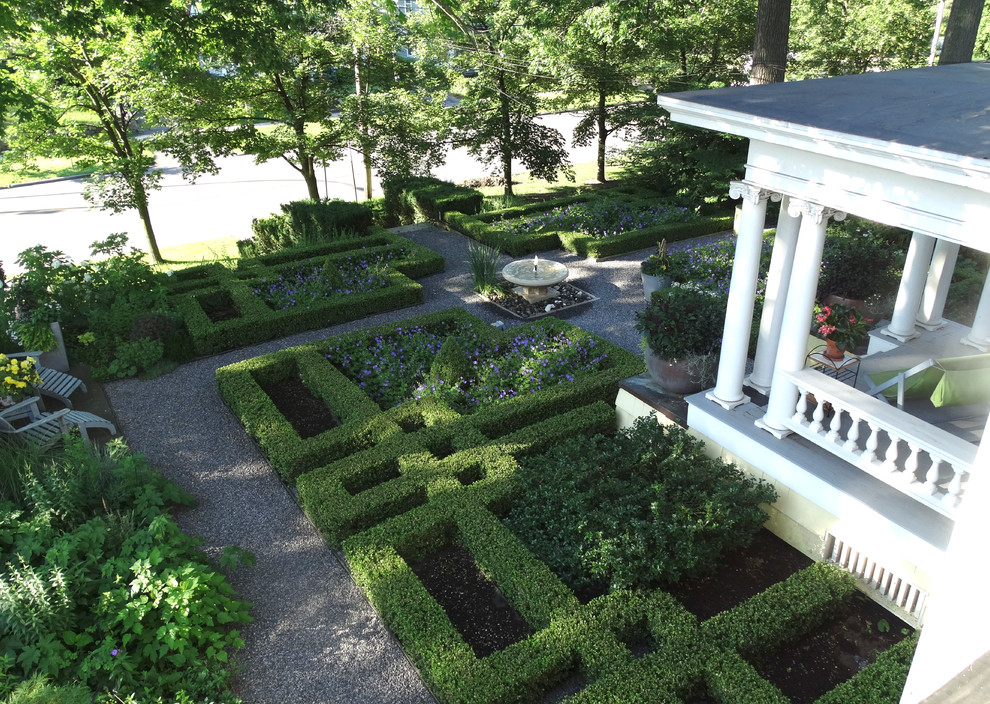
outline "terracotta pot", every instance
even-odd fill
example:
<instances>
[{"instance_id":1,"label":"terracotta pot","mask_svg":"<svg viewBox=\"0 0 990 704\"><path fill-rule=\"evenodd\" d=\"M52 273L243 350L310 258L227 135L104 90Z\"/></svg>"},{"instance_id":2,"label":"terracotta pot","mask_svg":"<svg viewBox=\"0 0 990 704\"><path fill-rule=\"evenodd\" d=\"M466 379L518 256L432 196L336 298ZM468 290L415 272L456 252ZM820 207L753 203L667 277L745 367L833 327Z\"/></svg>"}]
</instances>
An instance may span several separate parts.
<instances>
[{"instance_id":1,"label":"terracotta pot","mask_svg":"<svg viewBox=\"0 0 990 704\"><path fill-rule=\"evenodd\" d=\"M827 338L826 341L826 350L823 352L823 356L830 360L838 362L844 360L845 356L845 352L839 348L837 344L834 340Z\"/></svg>"},{"instance_id":2,"label":"terracotta pot","mask_svg":"<svg viewBox=\"0 0 990 704\"><path fill-rule=\"evenodd\" d=\"M652 293L659 290L672 286L672 278L668 276L659 276L649 275L641 272L643 286L644 296L647 303L651 302Z\"/></svg>"},{"instance_id":3,"label":"terracotta pot","mask_svg":"<svg viewBox=\"0 0 990 704\"><path fill-rule=\"evenodd\" d=\"M699 392L706 388L706 380L699 377L687 360L680 360L672 362L661 358L647 348L645 355L648 373L653 380L667 392L680 395L687 395Z\"/></svg>"}]
</instances>

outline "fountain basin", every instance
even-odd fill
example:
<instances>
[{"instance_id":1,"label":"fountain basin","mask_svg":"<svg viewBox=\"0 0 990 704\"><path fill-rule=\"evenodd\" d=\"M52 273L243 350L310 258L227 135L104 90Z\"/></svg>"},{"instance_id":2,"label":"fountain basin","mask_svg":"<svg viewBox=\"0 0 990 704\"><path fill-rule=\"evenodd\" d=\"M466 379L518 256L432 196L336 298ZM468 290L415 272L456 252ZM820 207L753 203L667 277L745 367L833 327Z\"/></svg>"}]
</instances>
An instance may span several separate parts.
<instances>
[{"instance_id":1,"label":"fountain basin","mask_svg":"<svg viewBox=\"0 0 990 704\"><path fill-rule=\"evenodd\" d=\"M505 265L502 271L503 278L516 286L513 291L531 303L557 296L557 290L552 288L554 284L564 281L568 275L568 268L561 263L550 260L541 260L535 258L531 260L517 260Z\"/></svg>"}]
</instances>

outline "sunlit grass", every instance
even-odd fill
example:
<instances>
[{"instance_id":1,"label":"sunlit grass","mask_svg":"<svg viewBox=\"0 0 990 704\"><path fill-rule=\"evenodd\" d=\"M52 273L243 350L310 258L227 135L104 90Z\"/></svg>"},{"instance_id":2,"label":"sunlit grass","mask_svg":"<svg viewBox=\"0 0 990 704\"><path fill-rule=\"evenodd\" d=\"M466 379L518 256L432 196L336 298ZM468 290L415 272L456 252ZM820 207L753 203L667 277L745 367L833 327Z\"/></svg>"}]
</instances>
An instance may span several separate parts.
<instances>
[{"instance_id":1,"label":"sunlit grass","mask_svg":"<svg viewBox=\"0 0 990 704\"><path fill-rule=\"evenodd\" d=\"M597 166L596 161L573 165L575 180L570 181L562 177L555 181L550 182L535 178L528 172L522 172L513 175L513 193L518 196L544 196L559 197L569 195L592 188L599 188L603 186L595 181L597 173ZM624 180L626 173L621 167L609 167L606 163L606 178L608 182ZM502 186L486 186L478 189L488 197L494 197L501 196L504 190Z\"/></svg>"},{"instance_id":2,"label":"sunlit grass","mask_svg":"<svg viewBox=\"0 0 990 704\"><path fill-rule=\"evenodd\" d=\"M216 262L229 262L240 257L236 244L236 238L230 237L225 237L178 245L163 247L160 250L165 263L155 268L163 271L183 269L205 263Z\"/></svg>"},{"instance_id":3,"label":"sunlit grass","mask_svg":"<svg viewBox=\"0 0 990 704\"><path fill-rule=\"evenodd\" d=\"M15 171L0 171L0 187L6 187L12 185L59 177L81 176L90 173L93 169L80 169L74 165L74 160L66 158L45 158L36 160L31 168L19 169Z\"/></svg>"}]
</instances>

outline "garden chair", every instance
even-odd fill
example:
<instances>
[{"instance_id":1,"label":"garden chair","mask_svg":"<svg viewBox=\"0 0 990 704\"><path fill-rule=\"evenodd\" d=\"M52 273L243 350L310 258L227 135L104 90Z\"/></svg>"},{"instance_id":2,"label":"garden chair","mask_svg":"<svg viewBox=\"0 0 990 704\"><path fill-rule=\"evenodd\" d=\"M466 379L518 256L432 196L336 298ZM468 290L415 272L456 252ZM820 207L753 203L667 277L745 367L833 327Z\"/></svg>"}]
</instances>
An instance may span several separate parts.
<instances>
[{"instance_id":1,"label":"garden chair","mask_svg":"<svg viewBox=\"0 0 990 704\"><path fill-rule=\"evenodd\" d=\"M42 395L57 399L69 409L73 409L73 405L69 398L77 389L81 389L84 394L88 389L81 379L66 373L41 365L40 360L41 351L7 354L8 358L25 358L29 356L35 359L35 367L42 381L40 386L35 390Z\"/></svg>"},{"instance_id":2,"label":"garden chair","mask_svg":"<svg viewBox=\"0 0 990 704\"><path fill-rule=\"evenodd\" d=\"M58 435L65 434L70 427L77 427L85 443L90 444L89 431L96 428L107 429L113 435L117 433L113 423L93 413L68 409L64 409L51 413L41 410L41 399L35 395L0 412L0 432L21 437L43 448L49 447L59 439ZM15 429L11 422L27 419L28 425Z\"/></svg>"},{"instance_id":3,"label":"garden chair","mask_svg":"<svg viewBox=\"0 0 990 704\"><path fill-rule=\"evenodd\" d=\"M990 354L980 354L962 357L927 360L907 370L880 372L869 374L873 385L867 392L878 398L896 399L897 407L904 408L906 398L928 398L935 408L941 407L990 403Z\"/></svg>"}]
</instances>

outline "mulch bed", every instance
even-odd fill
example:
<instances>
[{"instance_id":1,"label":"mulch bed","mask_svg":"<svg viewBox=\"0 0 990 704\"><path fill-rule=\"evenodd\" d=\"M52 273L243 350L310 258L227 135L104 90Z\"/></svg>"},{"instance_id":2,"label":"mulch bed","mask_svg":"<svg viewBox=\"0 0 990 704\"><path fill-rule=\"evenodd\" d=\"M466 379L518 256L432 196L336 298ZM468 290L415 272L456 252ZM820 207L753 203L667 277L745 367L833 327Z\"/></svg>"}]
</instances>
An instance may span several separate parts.
<instances>
[{"instance_id":1,"label":"mulch bed","mask_svg":"<svg viewBox=\"0 0 990 704\"><path fill-rule=\"evenodd\" d=\"M200 297L199 303L207 317L214 323L240 318L241 316L240 312L235 306L232 299L229 295L224 295L219 297Z\"/></svg>"},{"instance_id":2,"label":"mulch bed","mask_svg":"<svg viewBox=\"0 0 990 704\"><path fill-rule=\"evenodd\" d=\"M425 588L446 612L452 624L472 648L477 657L483 657L499 651L531 635L534 631L518 612L510 605L496 585L485 577L468 551L456 543L432 554L422 561L410 566Z\"/></svg>"},{"instance_id":3,"label":"mulch bed","mask_svg":"<svg viewBox=\"0 0 990 704\"><path fill-rule=\"evenodd\" d=\"M554 286L558 293L553 297L534 303L528 302L521 296L513 292L513 286L504 281L495 292L483 297L506 312L520 319L533 319L552 314L557 314L592 302L598 298L565 281ZM546 309L551 306L550 310Z\"/></svg>"},{"instance_id":4,"label":"mulch bed","mask_svg":"<svg viewBox=\"0 0 990 704\"><path fill-rule=\"evenodd\" d=\"M340 421L323 400L314 396L296 374L276 383L262 385L263 390L272 400L280 412L303 439L315 436L327 430L342 425Z\"/></svg>"}]
</instances>

